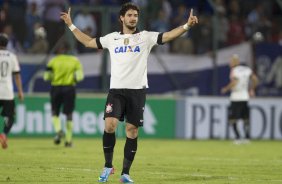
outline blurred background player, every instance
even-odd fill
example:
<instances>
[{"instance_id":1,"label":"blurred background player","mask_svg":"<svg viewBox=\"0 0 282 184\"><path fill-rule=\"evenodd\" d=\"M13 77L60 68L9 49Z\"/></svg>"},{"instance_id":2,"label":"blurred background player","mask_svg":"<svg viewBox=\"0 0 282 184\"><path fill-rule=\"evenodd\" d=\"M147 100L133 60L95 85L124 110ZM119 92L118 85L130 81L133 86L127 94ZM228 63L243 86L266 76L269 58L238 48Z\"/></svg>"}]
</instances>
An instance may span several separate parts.
<instances>
[{"instance_id":1,"label":"blurred background player","mask_svg":"<svg viewBox=\"0 0 282 184\"><path fill-rule=\"evenodd\" d=\"M194 25L199 22L197 17L193 15L193 10L190 11L190 15L184 25L178 25L178 27L170 31L166 32L139 31L137 27L139 15L139 9L135 4L127 3L121 6L119 14L119 18L122 28L119 32L113 32L102 37L92 38L83 33L73 25L70 16L70 8L67 13L62 12L61 17L78 40L86 46L91 48L108 49L110 53L111 61L111 76L110 89L108 95L104 114L105 122L105 126L103 138L103 145L105 164L102 173L99 178L98 182L107 182L109 176L114 170L112 165L114 149L116 141L115 133L119 121L126 121L126 142L124 148L123 168L121 174L120 183L134 183L129 174L130 169L135 157L137 150L138 127L143 126L143 114L145 106L146 96L146 88L148 88L147 69L147 62L151 49L156 45L161 45L174 39L185 33Z\"/></svg>"},{"instance_id":2,"label":"blurred background player","mask_svg":"<svg viewBox=\"0 0 282 184\"><path fill-rule=\"evenodd\" d=\"M48 49L48 43L46 39L46 33L44 27L43 28L40 24L36 24L34 30L34 38L32 43L30 47L27 51L28 53L37 54L42 54L47 53Z\"/></svg>"},{"instance_id":3,"label":"blurred background player","mask_svg":"<svg viewBox=\"0 0 282 184\"><path fill-rule=\"evenodd\" d=\"M6 149L8 145L7 144L7 136L13 126L15 114L15 105L13 85L13 77L14 75L16 85L18 90L18 96L21 101L23 101L24 97L22 87L22 82L20 72L20 68L18 60L16 56L11 52L5 49L8 43L8 38L5 34L0 34L0 106L1 114L4 118L4 126L3 133L0 134L0 142L2 146L3 149Z\"/></svg>"},{"instance_id":4,"label":"blurred background player","mask_svg":"<svg viewBox=\"0 0 282 184\"><path fill-rule=\"evenodd\" d=\"M56 136L54 138L54 143L59 145L64 134L61 127L61 122L59 116L62 107L62 112L66 115L67 123L66 121L65 136L65 147L72 147L72 133L73 125L72 114L75 107L75 101L76 95L75 86L77 82L82 81L84 77L82 65L81 64L77 57L67 54L69 48L68 44L64 42L65 43L61 44L57 50L57 55L48 62L46 70L44 74L44 81L51 80L51 90L50 94L51 98L52 114L52 121L56 132Z\"/></svg>"},{"instance_id":5,"label":"blurred background player","mask_svg":"<svg viewBox=\"0 0 282 184\"><path fill-rule=\"evenodd\" d=\"M230 99L231 103L229 110L229 123L233 128L236 138L235 143L238 144L242 142L240 140L241 138L237 128L237 122L240 118L244 123L244 129L246 141L248 142L250 138L250 130L249 111L248 102L250 98L255 96L255 89L258 83L258 79L256 75L255 75L250 67L244 65L240 65L239 56L235 54L231 56L230 63L230 80L229 84L222 88L221 93L223 94L231 91Z\"/></svg>"}]
</instances>

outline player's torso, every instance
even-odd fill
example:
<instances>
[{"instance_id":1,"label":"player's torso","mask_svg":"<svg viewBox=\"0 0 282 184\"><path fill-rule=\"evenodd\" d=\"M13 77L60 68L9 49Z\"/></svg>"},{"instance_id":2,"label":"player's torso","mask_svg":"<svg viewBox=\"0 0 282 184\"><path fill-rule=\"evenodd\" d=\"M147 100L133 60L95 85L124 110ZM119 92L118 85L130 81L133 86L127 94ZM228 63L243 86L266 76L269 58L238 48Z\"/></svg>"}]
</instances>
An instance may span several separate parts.
<instances>
[{"instance_id":1,"label":"player's torso","mask_svg":"<svg viewBox=\"0 0 282 184\"><path fill-rule=\"evenodd\" d=\"M249 81L251 73L251 69L249 67L245 66L238 66L234 68L232 72L233 72L233 78L234 76L237 80L237 83L235 87L232 89L231 98L241 100L239 99L245 100L249 99L248 89L249 87Z\"/></svg>"},{"instance_id":2,"label":"player's torso","mask_svg":"<svg viewBox=\"0 0 282 184\"><path fill-rule=\"evenodd\" d=\"M74 79L74 74L76 67L75 69L76 63L76 59L75 61L74 57L65 55L61 55L54 58L56 60L54 60L52 65L53 73L54 77L53 78L52 84L59 85L68 85L73 83Z\"/></svg>"},{"instance_id":3,"label":"player's torso","mask_svg":"<svg viewBox=\"0 0 282 184\"><path fill-rule=\"evenodd\" d=\"M109 39L110 44L108 48L111 58L111 88L132 88L134 89L147 87L147 62L148 56L152 47L153 46L149 44L147 35L145 33L141 32L134 34L122 34L115 32Z\"/></svg>"},{"instance_id":4,"label":"player's torso","mask_svg":"<svg viewBox=\"0 0 282 184\"><path fill-rule=\"evenodd\" d=\"M0 50L0 99L9 99L13 98L13 87L12 80L14 64L13 59L13 54L8 51L4 50Z\"/></svg>"},{"instance_id":5,"label":"player's torso","mask_svg":"<svg viewBox=\"0 0 282 184\"><path fill-rule=\"evenodd\" d=\"M112 34L113 35L109 38L110 40L110 44L109 48L108 48L112 58L113 58L113 62L117 63L121 63L129 65L134 65L133 59L134 60L138 60L147 59L148 53L149 55L150 49L147 40L147 35L146 35L142 32L141 32L134 34L121 34L117 32L116 32Z\"/></svg>"}]
</instances>

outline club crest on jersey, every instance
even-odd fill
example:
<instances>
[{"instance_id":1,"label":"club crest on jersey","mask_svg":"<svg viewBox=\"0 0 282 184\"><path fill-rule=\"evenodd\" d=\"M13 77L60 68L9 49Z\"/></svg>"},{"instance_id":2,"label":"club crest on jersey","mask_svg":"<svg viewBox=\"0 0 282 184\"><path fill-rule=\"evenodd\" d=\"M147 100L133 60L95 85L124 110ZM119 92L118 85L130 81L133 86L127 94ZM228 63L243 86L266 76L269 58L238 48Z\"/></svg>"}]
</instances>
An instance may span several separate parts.
<instances>
[{"instance_id":1,"label":"club crest on jersey","mask_svg":"<svg viewBox=\"0 0 282 184\"><path fill-rule=\"evenodd\" d=\"M129 43L129 38L125 38L124 41L124 45L128 45Z\"/></svg>"},{"instance_id":2,"label":"club crest on jersey","mask_svg":"<svg viewBox=\"0 0 282 184\"><path fill-rule=\"evenodd\" d=\"M131 46L127 45L129 46L120 46L115 48L115 53L121 53L132 52L137 53L135 52L140 52L140 47L138 46Z\"/></svg>"},{"instance_id":3,"label":"club crest on jersey","mask_svg":"<svg viewBox=\"0 0 282 184\"><path fill-rule=\"evenodd\" d=\"M106 113L111 113L113 110L113 106L112 108L113 104L110 104L110 103L106 105L106 111L105 109Z\"/></svg>"}]
</instances>

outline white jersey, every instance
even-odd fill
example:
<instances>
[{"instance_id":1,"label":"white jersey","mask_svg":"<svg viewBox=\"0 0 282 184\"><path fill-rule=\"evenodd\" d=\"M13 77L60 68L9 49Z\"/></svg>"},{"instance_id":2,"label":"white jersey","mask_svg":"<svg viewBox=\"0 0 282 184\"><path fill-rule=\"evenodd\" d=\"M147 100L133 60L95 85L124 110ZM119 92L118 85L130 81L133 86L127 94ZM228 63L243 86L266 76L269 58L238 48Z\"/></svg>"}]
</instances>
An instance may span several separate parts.
<instances>
[{"instance_id":1,"label":"white jersey","mask_svg":"<svg viewBox=\"0 0 282 184\"><path fill-rule=\"evenodd\" d=\"M242 66L241 65L234 67L231 71L231 73L230 78L234 78L237 80L237 84L234 87L231 92L231 101L247 101L249 98L249 82L252 71L248 66Z\"/></svg>"},{"instance_id":2,"label":"white jersey","mask_svg":"<svg viewBox=\"0 0 282 184\"><path fill-rule=\"evenodd\" d=\"M21 71L20 70L19 64L17 58L14 54L7 50L0 50L0 100L10 100L14 99L13 82L13 73Z\"/></svg>"},{"instance_id":3,"label":"white jersey","mask_svg":"<svg viewBox=\"0 0 282 184\"><path fill-rule=\"evenodd\" d=\"M106 48L110 51L111 65L111 74L110 89L137 89L148 88L147 73L147 62L148 56L153 46L157 44L161 44L161 39L162 33L154 32L143 31L132 34L122 34L119 32L114 32L104 36L96 39L97 41L98 48Z\"/></svg>"}]
</instances>

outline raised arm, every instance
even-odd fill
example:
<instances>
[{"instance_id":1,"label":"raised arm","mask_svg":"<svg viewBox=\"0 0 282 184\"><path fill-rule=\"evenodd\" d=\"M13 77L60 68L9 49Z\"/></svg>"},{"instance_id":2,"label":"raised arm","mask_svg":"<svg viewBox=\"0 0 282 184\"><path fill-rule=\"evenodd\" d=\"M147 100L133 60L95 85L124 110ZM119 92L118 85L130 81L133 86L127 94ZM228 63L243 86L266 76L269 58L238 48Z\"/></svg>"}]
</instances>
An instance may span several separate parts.
<instances>
[{"instance_id":1,"label":"raised arm","mask_svg":"<svg viewBox=\"0 0 282 184\"><path fill-rule=\"evenodd\" d=\"M176 28L168 32L166 32L163 34L162 41L164 43L168 42L178 37L187 31L193 26L197 23L198 23L198 19L197 17L193 15L193 9L191 9L189 17L187 23L182 26Z\"/></svg>"},{"instance_id":2,"label":"raised arm","mask_svg":"<svg viewBox=\"0 0 282 184\"><path fill-rule=\"evenodd\" d=\"M69 8L67 13L65 12L61 12L61 16L60 17L70 29L78 41L79 41L87 47L96 48L97 48L96 39L97 38L92 38L87 35L79 30L79 29L74 26L71 19L71 8Z\"/></svg>"}]
</instances>

